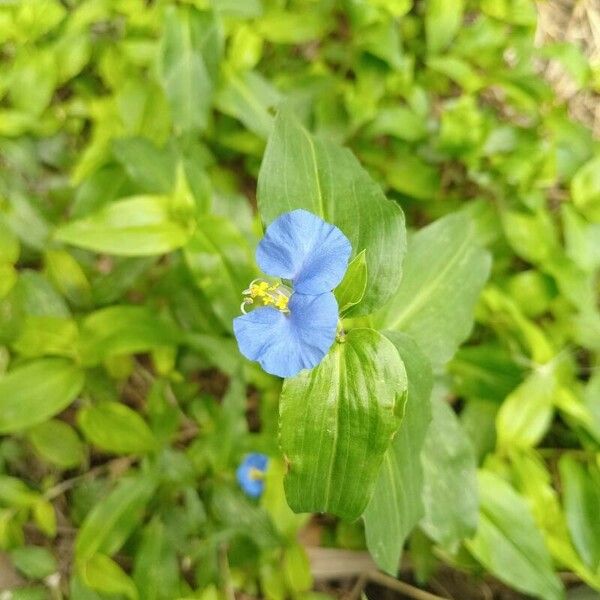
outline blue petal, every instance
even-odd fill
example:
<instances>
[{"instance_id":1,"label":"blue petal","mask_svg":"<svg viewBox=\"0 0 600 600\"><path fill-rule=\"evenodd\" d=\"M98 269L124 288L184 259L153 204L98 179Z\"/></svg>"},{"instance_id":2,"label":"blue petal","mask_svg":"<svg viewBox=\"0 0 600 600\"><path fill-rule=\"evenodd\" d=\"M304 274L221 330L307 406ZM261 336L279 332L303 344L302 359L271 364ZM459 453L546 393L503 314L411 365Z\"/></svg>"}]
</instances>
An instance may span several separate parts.
<instances>
[{"instance_id":1,"label":"blue petal","mask_svg":"<svg viewBox=\"0 0 600 600\"><path fill-rule=\"evenodd\" d=\"M336 227L324 221L315 215L302 209L298 209L282 215L270 224L257 248L256 257L258 264L266 274L293 281L295 291L305 294L319 294L331 291L340 283L346 271L351 251L351 244L345 235Z\"/></svg>"},{"instance_id":2,"label":"blue petal","mask_svg":"<svg viewBox=\"0 0 600 600\"><path fill-rule=\"evenodd\" d=\"M268 457L264 454L254 452L256 453L251 453L246 456L242 464L250 467L264 472L266 470L268 462Z\"/></svg>"},{"instance_id":3,"label":"blue petal","mask_svg":"<svg viewBox=\"0 0 600 600\"><path fill-rule=\"evenodd\" d=\"M268 459L266 455L258 453L252 453L247 455L238 468L236 472L237 480L244 492L253 497L258 497L262 494L265 482L261 479L256 479L253 475L253 470L258 470L263 472L267 469Z\"/></svg>"},{"instance_id":4,"label":"blue petal","mask_svg":"<svg viewBox=\"0 0 600 600\"><path fill-rule=\"evenodd\" d=\"M248 359L259 362L263 369L268 373L282 377L292 377L303 369L313 368L325 357L335 339L338 317L338 308L334 293L328 292L317 296L294 293L289 302L290 314L285 314L271 307L260 307L247 314L234 319L233 326L241 353Z\"/></svg>"},{"instance_id":5,"label":"blue petal","mask_svg":"<svg viewBox=\"0 0 600 600\"><path fill-rule=\"evenodd\" d=\"M251 474L251 467L244 465L240 465L236 472L236 476L242 490L248 495L252 497L258 497L263 493L264 483L262 479L255 479Z\"/></svg>"}]
</instances>

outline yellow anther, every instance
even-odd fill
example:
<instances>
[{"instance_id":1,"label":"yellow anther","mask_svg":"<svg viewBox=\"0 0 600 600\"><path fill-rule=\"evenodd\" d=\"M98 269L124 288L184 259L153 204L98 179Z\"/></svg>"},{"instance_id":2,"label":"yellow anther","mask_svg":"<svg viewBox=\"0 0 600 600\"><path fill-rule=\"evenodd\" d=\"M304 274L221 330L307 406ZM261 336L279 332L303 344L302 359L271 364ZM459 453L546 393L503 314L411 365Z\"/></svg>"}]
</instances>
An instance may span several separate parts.
<instances>
[{"instance_id":1,"label":"yellow anther","mask_svg":"<svg viewBox=\"0 0 600 600\"><path fill-rule=\"evenodd\" d=\"M251 297L256 297L263 298L268 294L269 290L269 286L268 282L263 281L258 284L254 283L250 285L249 292Z\"/></svg>"},{"instance_id":2,"label":"yellow anther","mask_svg":"<svg viewBox=\"0 0 600 600\"><path fill-rule=\"evenodd\" d=\"M288 297L282 294L281 293L275 302L275 307L280 310L284 311L288 309L288 305L289 299Z\"/></svg>"},{"instance_id":3,"label":"yellow anther","mask_svg":"<svg viewBox=\"0 0 600 600\"><path fill-rule=\"evenodd\" d=\"M242 306L242 312L246 314L245 306L255 304L258 306L271 306L285 313L289 312L288 305L291 290L281 283L272 283L266 280L256 279L250 283L247 289L243 291L245 297Z\"/></svg>"},{"instance_id":4,"label":"yellow anther","mask_svg":"<svg viewBox=\"0 0 600 600\"><path fill-rule=\"evenodd\" d=\"M251 480L263 480L264 478L264 472L260 470L253 467L251 467L248 474Z\"/></svg>"}]
</instances>

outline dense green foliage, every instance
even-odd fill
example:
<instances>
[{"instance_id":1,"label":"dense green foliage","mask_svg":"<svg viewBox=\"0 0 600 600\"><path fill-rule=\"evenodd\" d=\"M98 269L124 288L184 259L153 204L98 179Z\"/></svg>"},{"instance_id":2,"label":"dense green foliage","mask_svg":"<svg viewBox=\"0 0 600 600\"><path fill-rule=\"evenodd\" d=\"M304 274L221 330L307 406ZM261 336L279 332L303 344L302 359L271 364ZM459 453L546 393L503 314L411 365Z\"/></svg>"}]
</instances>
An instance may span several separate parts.
<instances>
[{"instance_id":1,"label":"dense green foliage","mask_svg":"<svg viewBox=\"0 0 600 600\"><path fill-rule=\"evenodd\" d=\"M490 574L516 590L546 600L566 596L559 572L568 571L600 591L600 313L598 304L600 256L600 146L585 126L575 122L539 71L545 59L558 61L580 89L597 87L599 76L576 47L563 44L535 48L536 5L528 0L21 0L0 6L0 545L23 582L12 598L131 599L231 598L234 589L271 600L317 598L299 534L311 517L291 511L327 512L337 517L318 525L323 545L369 550L380 569L396 575L403 549L409 548L416 579L425 585L441 561L475 575ZM338 225L353 243L353 262L337 293L346 335L317 368L284 382L241 358L231 331L243 290L258 273L253 253L263 228L279 214L301 206ZM264 495L257 502L241 493L234 472L246 452L264 452L270 459Z\"/></svg>"}]
</instances>

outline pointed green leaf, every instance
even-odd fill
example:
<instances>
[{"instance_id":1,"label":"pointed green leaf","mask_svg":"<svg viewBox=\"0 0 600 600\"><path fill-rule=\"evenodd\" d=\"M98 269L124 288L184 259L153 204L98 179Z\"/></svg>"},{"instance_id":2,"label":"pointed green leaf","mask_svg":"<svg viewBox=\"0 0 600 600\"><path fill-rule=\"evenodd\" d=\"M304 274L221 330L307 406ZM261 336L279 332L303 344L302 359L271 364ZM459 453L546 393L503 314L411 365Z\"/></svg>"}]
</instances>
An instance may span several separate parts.
<instances>
[{"instance_id":1,"label":"pointed green leaf","mask_svg":"<svg viewBox=\"0 0 600 600\"><path fill-rule=\"evenodd\" d=\"M563 491L565 514L572 540L583 560L593 571L598 572L600 568L600 522L598 518L598 510L600 506L600 470L594 466L586 466L578 461L572 456L565 454L559 462L559 467Z\"/></svg>"},{"instance_id":2,"label":"pointed green leaf","mask_svg":"<svg viewBox=\"0 0 600 600\"><path fill-rule=\"evenodd\" d=\"M464 6L464 0L429 0L426 4L425 21L425 26L428 52L432 54L438 53L446 48L460 28L462 21Z\"/></svg>"},{"instance_id":3,"label":"pointed green leaf","mask_svg":"<svg viewBox=\"0 0 600 600\"><path fill-rule=\"evenodd\" d=\"M400 422L407 386L406 376L402 361L394 345L380 333L369 329L355 329L348 334L343 343L337 342L320 365L293 378L285 380L280 401L280 445L288 463L288 472L285 482L286 495L291 508L297 512L329 512L350 520L358 518L369 501L384 454Z\"/></svg>"},{"instance_id":4,"label":"pointed green leaf","mask_svg":"<svg viewBox=\"0 0 600 600\"><path fill-rule=\"evenodd\" d=\"M169 7L166 12L165 25L159 64L160 77L171 108L172 118L177 131L186 132L205 128L208 120L221 51L222 41L215 15L208 11L201 11L192 6L182 6L177 8Z\"/></svg>"},{"instance_id":5,"label":"pointed green leaf","mask_svg":"<svg viewBox=\"0 0 600 600\"><path fill-rule=\"evenodd\" d=\"M189 233L184 225L176 221L170 213L170 199L165 196L136 196L108 204L97 212L87 217L64 224L55 231L55 239L78 247L94 251L122 256L151 256L170 252L184 245L188 241Z\"/></svg>"},{"instance_id":6,"label":"pointed green leaf","mask_svg":"<svg viewBox=\"0 0 600 600\"><path fill-rule=\"evenodd\" d=\"M154 517L152 521L142 530L141 542L136 554L133 574L134 580L140 592L141 597L145 600L162 600L166 598L178 597L179 567L175 547L164 524L158 517Z\"/></svg>"},{"instance_id":7,"label":"pointed green leaf","mask_svg":"<svg viewBox=\"0 0 600 600\"><path fill-rule=\"evenodd\" d=\"M359 303L362 299L365 293L367 282L367 271L366 254L363 249L349 264L345 276L334 292L338 303L340 314L342 314L353 306Z\"/></svg>"},{"instance_id":8,"label":"pointed green leaf","mask_svg":"<svg viewBox=\"0 0 600 600\"><path fill-rule=\"evenodd\" d=\"M483 566L502 581L529 595L545 600L561 600L564 596L564 590L561 582L554 572L551 558L545 546L541 532L537 529L527 503L509 484L491 472L481 471L479 475L479 491L481 499L481 511L477 533L473 539L466 541L467 548Z\"/></svg>"},{"instance_id":9,"label":"pointed green leaf","mask_svg":"<svg viewBox=\"0 0 600 600\"><path fill-rule=\"evenodd\" d=\"M308 210L340 228L350 240L354 257L366 249L368 281L365 294L361 302L349 312L354 315L368 314L388 300L397 289L402 273L402 260L405 250L406 238L403 213L399 206L385 197L382 191L361 166L350 151L322 138L312 136L287 109L281 109L276 119L274 128L267 145L258 180L258 205L262 219L267 224L283 213L299 208Z\"/></svg>"},{"instance_id":10,"label":"pointed green leaf","mask_svg":"<svg viewBox=\"0 0 600 600\"><path fill-rule=\"evenodd\" d=\"M69 360L61 358L43 358L18 367L0 378L0 434L12 433L23 430L43 422L66 408L76 397L83 387L84 373Z\"/></svg>"},{"instance_id":11,"label":"pointed green leaf","mask_svg":"<svg viewBox=\"0 0 600 600\"><path fill-rule=\"evenodd\" d=\"M266 139L272 130L274 120L270 109L278 105L281 99L280 95L267 79L254 71L236 72L230 67L225 67L223 71L223 84L216 98L216 104L220 111L239 120L251 131Z\"/></svg>"},{"instance_id":12,"label":"pointed green leaf","mask_svg":"<svg viewBox=\"0 0 600 600\"><path fill-rule=\"evenodd\" d=\"M78 565L78 571L84 583L91 588L98 591L113 595L124 596L130 600L137 600L139 596L136 586L132 580L117 563L104 554L98 554L91 557L84 562Z\"/></svg>"},{"instance_id":13,"label":"pointed green leaf","mask_svg":"<svg viewBox=\"0 0 600 600\"><path fill-rule=\"evenodd\" d=\"M100 552L111 555L120 549L143 516L144 508L154 493L155 487L155 481L147 475L139 475L121 480L110 494L97 503L86 517L78 533L75 546L75 555L78 562L85 562Z\"/></svg>"},{"instance_id":14,"label":"pointed green leaf","mask_svg":"<svg viewBox=\"0 0 600 600\"><path fill-rule=\"evenodd\" d=\"M421 465L421 451L431 416L430 396L432 387L433 377L428 360L409 336L395 332L385 332L386 337L394 343L405 365L408 379L408 393L404 416L401 425L384 457L372 497L363 516L368 549L379 567L394 576L399 568L402 550L406 538L423 514L424 510L421 498L423 483L423 473Z\"/></svg>"},{"instance_id":15,"label":"pointed green leaf","mask_svg":"<svg viewBox=\"0 0 600 600\"><path fill-rule=\"evenodd\" d=\"M145 306L138 306L116 305L90 313L82 323L81 332L81 355L85 364L96 364L111 356L147 352L156 348L176 345L179 340L179 331L176 326L162 319L152 310Z\"/></svg>"},{"instance_id":16,"label":"pointed green leaf","mask_svg":"<svg viewBox=\"0 0 600 600\"><path fill-rule=\"evenodd\" d=\"M44 459L62 468L70 468L78 465L82 463L85 457L85 448L74 429L68 424L62 421L53 419L38 425L27 432L28 439L38 454Z\"/></svg>"},{"instance_id":17,"label":"pointed green leaf","mask_svg":"<svg viewBox=\"0 0 600 600\"><path fill-rule=\"evenodd\" d=\"M478 246L476 230L467 214L459 213L447 216L422 229L411 238L404 266L404 275L398 291L392 299L377 315L377 323L383 328L406 332L413 338L428 357L435 371L446 363L469 334L473 324L473 314L475 303L490 271L490 254Z\"/></svg>"},{"instance_id":18,"label":"pointed green leaf","mask_svg":"<svg viewBox=\"0 0 600 600\"><path fill-rule=\"evenodd\" d=\"M200 220L195 231L184 252L186 261L196 284L204 293L226 329L231 329L233 318L240 314L240 306L242 299L242 292L256 275L250 249L244 238L228 220L222 217L207 215Z\"/></svg>"},{"instance_id":19,"label":"pointed green leaf","mask_svg":"<svg viewBox=\"0 0 600 600\"><path fill-rule=\"evenodd\" d=\"M140 415L125 405L115 402L104 402L98 405L86 407L78 413L78 423L86 438L95 445L104 450L118 454L141 453L149 452L155 448L157 443L149 427Z\"/></svg>"},{"instance_id":20,"label":"pointed green leaf","mask_svg":"<svg viewBox=\"0 0 600 600\"><path fill-rule=\"evenodd\" d=\"M436 390L432 396L432 420L428 429L422 453L422 462L424 478L423 499L425 515L421 522L421 526L430 537L444 547L455 551L463 538L472 534L475 530L477 523L478 504L475 455L471 444L452 409Z\"/></svg>"}]
</instances>

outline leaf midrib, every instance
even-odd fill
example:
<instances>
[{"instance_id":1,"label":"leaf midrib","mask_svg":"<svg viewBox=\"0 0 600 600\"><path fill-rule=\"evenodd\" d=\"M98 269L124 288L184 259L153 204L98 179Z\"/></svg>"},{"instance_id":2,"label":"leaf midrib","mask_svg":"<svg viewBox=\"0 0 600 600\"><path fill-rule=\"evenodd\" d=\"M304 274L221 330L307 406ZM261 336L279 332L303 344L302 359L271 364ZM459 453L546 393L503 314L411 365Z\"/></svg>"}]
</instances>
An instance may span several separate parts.
<instances>
[{"instance_id":1,"label":"leaf midrib","mask_svg":"<svg viewBox=\"0 0 600 600\"><path fill-rule=\"evenodd\" d=\"M454 266L464 255L465 251L472 240L472 230L470 230L468 235L466 236L456 252L443 268L425 287L421 288L420 292L415 295L412 300L393 322L389 323L386 328L397 328L424 305L431 294L440 282Z\"/></svg>"}]
</instances>

